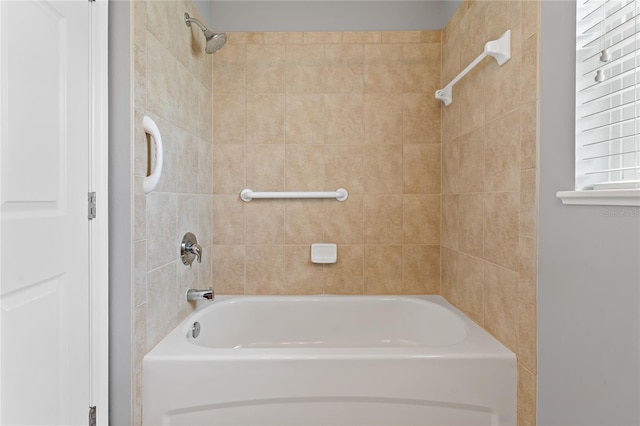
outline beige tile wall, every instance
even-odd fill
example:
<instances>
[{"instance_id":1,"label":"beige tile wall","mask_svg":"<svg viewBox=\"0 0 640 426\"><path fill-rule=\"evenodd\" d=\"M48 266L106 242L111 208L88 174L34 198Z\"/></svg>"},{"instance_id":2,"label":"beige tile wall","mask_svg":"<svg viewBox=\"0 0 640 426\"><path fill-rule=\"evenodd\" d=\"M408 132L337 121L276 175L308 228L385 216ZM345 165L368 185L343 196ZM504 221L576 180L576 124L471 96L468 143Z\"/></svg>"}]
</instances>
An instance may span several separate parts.
<instances>
[{"instance_id":1,"label":"beige tile wall","mask_svg":"<svg viewBox=\"0 0 640 426\"><path fill-rule=\"evenodd\" d=\"M481 52L486 41L498 38L507 29L511 30L512 58L501 68L489 57L454 87L452 104L442 110L442 294L517 354L519 379L518 390L518 422L520 426L535 425L536 389L536 335L537 153L539 2L535 1L478 1L464 1L443 32L442 84L446 84Z\"/></svg>"},{"instance_id":2,"label":"beige tile wall","mask_svg":"<svg viewBox=\"0 0 640 426\"><path fill-rule=\"evenodd\" d=\"M228 44L214 56L205 55L201 33L183 26L183 12L199 15L190 1L144 2L132 2L134 71L134 238L133 341L134 424L140 424L141 357L194 308L182 300L187 285L214 286L218 292L231 294L386 293L439 293L442 266L442 293L519 355L519 424L535 423L536 335L535 331L537 74L538 3L465 2L442 34L435 32L230 33ZM498 36L506 24L513 30L513 59L500 69L488 60L454 88L454 104L442 110L432 94L480 52L484 41ZM145 113L154 118L162 131L166 153L165 173L157 192L146 196L140 190L147 171L148 142L139 126ZM246 186L256 190L332 190L345 186L351 195L346 202L314 200L240 202L238 194ZM178 245L185 231L195 232L206 251L203 263L187 269L178 259ZM337 242L340 261L334 265L312 265L308 259L311 242ZM497 97L488 95L499 89L510 96Z\"/></svg>"},{"instance_id":3,"label":"beige tile wall","mask_svg":"<svg viewBox=\"0 0 640 426\"><path fill-rule=\"evenodd\" d=\"M132 191L134 198L134 265L132 344L133 424L141 425L141 358L195 307L184 300L184 294L188 286L207 288L211 282L213 188L212 161L213 156L211 117L212 104L211 57L204 53L204 39L197 27L187 28L182 17L185 11L198 18L197 10L190 1L131 1L133 39L133 60L134 114L132 118L134 187ZM156 191L146 195L142 192L142 180L147 175L149 150L148 141L141 126L144 115L149 115L157 124L162 134L165 154L162 178ZM179 258L179 248L182 237L187 230L193 232L204 249L203 262L190 268L183 265Z\"/></svg>"},{"instance_id":4,"label":"beige tile wall","mask_svg":"<svg viewBox=\"0 0 640 426\"><path fill-rule=\"evenodd\" d=\"M440 224L441 206L440 133L441 109L432 97L440 80L441 58L440 31L416 32L346 32L230 33L227 45L213 57L213 284L217 292L232 294L305 294L332 293L349 294L440 293ZM346 203L328 200L260 200L244 203L238 197L244 187L259 191L329 191L341 187L350 191ZM338 243L338 264L320 265L310 263L310 243Z\"/></svg>"}]
</instances>

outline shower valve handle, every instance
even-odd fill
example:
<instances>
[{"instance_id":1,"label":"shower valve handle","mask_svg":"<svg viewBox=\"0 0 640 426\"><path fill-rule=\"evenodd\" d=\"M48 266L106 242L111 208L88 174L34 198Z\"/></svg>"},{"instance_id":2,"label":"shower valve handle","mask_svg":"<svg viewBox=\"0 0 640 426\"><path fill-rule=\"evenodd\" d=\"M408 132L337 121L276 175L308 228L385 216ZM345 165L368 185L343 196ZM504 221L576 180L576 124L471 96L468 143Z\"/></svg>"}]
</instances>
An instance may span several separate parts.
<instances>
[{"instance_id":1,"label":"shower valve handle","mask_svg":"<svg viewBox=\"0 0 640 426\"><path fill-rule=\"evenodd\" d=\"M194 244L189 244L185 247L185 251L194 254L198 263L201 263L201 259L202 249L200 245L196 243L192 243Z\"/></svg>"},{"instance_id":2,"label":"shower valve handle","mask_svg":"<svg viewBox=\"0 0 640 426\"><path fill-rule=\"evenodd\" d=\"M181 259L184 265L191 266L195 258L200 264L202 260L202 247L197 243L197 239L195 235L189 232L184 235L181 245Z\"/></svg>"}]
</instances>

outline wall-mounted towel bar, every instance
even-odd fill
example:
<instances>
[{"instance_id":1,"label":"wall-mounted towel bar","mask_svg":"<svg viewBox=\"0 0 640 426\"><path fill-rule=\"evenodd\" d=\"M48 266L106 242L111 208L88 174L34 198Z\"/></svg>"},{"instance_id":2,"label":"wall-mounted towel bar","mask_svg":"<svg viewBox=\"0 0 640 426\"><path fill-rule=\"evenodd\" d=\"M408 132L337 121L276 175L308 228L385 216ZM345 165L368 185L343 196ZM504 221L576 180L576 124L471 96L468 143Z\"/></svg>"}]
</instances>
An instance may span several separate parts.
<instances>
[{"instance_id":1,"label":"wall-mounted towel bar","mask_svg":"<svg viewBox=\"0 0 640 426\"><path fill-rule=\"evenodd\" d=\"M452 101L452 87L455 84L487 56L491 56L495 58L500 66L507 62L510 58L510 30L507 30L499 39L487 42L484 47L484 52L480 55L459 74L446 86L442 89L435 92L435 98L444 102L445 106L449 106Z\"/></svg>"},{"instance_id":2,"label":"wall-mounted towel bar","mask_svg":"<svg viewBox=\"0 0 640 426\"><path fill-rule=\"evenodd\" d=\"M334 198L338 201L344 201L348 198L348 194L347 190L343 188L340 188L332 192L255 192L250 189L244 189L240 194L240 198L247 203L253 199L307 199L330 198Z\"/></svg>"}]
</instances>

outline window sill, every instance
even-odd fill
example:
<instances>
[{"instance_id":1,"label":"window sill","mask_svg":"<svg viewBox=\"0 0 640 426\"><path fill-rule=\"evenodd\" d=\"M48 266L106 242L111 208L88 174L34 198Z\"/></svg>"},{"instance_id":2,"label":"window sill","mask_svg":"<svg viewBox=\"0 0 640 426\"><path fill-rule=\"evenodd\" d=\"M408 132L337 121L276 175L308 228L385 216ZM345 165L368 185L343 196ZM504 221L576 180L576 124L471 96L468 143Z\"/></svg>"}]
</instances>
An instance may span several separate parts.
<instances>
[{"instance_id":1,"label":"window sill","mask_svg":"<svg viewBox=\"0 0 640 426\"><path fill-rule=\"evenodd\" d=\"M589 205L612 206L640 206L640 189L614 189L610 190L591 190L569 191L559 191L555 195L562 200L563 204L570 205Z\"/></svg>"}]
</instances>

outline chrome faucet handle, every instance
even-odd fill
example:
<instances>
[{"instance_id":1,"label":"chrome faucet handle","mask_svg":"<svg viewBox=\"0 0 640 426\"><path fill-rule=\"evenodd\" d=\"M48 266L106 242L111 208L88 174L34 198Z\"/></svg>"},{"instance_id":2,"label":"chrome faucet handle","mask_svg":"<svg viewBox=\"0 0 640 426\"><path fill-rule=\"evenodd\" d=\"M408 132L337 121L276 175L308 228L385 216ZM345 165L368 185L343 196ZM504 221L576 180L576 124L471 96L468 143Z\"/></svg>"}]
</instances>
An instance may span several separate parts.
<instances>
[{"instance_id":1,"label":"chrome faucet handle","mask_svg":"<svg viewBox=\"0 0 640 426\"><path fill-rule=\"evenodd\" d=\"M208 290L204 290L188 289L186 293L186 298L188 302L203 300L215 300L215 294L211 286Z\"/></svg>"},{"instance_id":2,"label":"chrome faucet handle","mask_svg":"<svg viewBox=\"0 0 640 426\"><path fill-rule=\"evenodd\" d=\"M188 231L184 236L181 245L181 259L184 265L192 266L191 265L196 258L199 264L202 260L202 247L197 243L197 239L195 235Z\"/></svg>"},{"instance_id":3,"label":"chrome faucet handle","mask_svg":"<svg viewBox=\"0 0 640 426\"><path fill-rule=\"evenodd\" d=\"M195 255L198 263L202 263L201 262L202 249L200 245L196 243L194 243L186 247L186 249Z\"/></svg>"}]
</instances>

